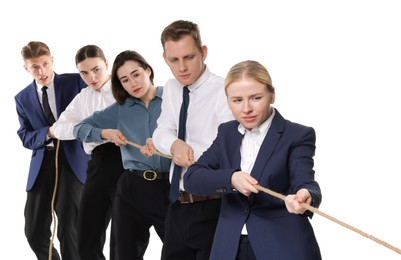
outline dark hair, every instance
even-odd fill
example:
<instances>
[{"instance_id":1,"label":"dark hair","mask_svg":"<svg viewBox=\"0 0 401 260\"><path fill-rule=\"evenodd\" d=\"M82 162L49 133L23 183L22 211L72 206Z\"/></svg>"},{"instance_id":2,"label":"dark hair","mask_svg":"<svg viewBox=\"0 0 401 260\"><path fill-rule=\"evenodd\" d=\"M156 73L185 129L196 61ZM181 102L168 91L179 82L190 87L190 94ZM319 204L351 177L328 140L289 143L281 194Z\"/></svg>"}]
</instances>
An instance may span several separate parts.
<instances>
[{"instance_id":1,"label":"dark hair","mask_svg":"<svg viewBox=\"0 0 401 260\"><path fill-rule=\"evenodd\" d=\"M44 55L51 56L51 53L49 48L45 43L37 41L30 41L27 45L22 48L21 53L22 56L24 60L25 61L29 59L36 58Z\"/></svg>"},{"instance_id":2,"label":"dark hair","mask_svg":"<svg viewBox=\"0 0 401 260\"><path fill-rule=\"evenodd\" d=\"M181 40L184 36L189 35L194 39L197 48L202 52L202 44L200 32L199 27L198 25L190 21L181 20L177 20L172 23L166 27L163 31L161 35L161 42L164 51L165 43L170 40L173 41L177 41Z\"/></svg>"},{"instance_id":3,"label":"dark hair","mask_svg":"<svg viewBox=\"0 0 401 260\"><path fill-rule=\"evenodd\" d=\"M130 50L126 50L117 55L114 61L112 69L111 76L112 89L113 95L117 102L120 104L124 103L126 99L130 96L128 92L124 89L117 74L117 70L122 66L129 60L136 62L141 67L145 70L148 68L151 69L150 80L153 85L154 73L152 68L146 60L138 53Z\"/></svg>"},{"instance_id":4,"label":"dark hair","mask_svg":"<svg viewBox=\"0 0 401 260\"><path fill-rule=\"evenodd\" d=\"M86 45L78 50L75 56L75 64L77 65L81 62L88 58L94 58L98 57L105 61L106 63L106 58L101 48L95 45Z\"/></svg>"}]
</instances>

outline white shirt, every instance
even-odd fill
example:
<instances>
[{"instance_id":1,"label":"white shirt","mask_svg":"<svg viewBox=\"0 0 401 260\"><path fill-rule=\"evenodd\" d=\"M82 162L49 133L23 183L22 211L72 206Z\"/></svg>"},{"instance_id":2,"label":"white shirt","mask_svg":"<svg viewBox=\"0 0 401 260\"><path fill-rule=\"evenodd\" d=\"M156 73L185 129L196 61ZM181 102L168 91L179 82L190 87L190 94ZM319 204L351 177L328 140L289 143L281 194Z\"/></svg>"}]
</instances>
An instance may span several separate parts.
<instances>
[{"instance_id":1,"label":"white shirt","mask_svg":"<svg viewBox=\"0 0 401 260\"><path fill-rule=\"evenodd\" d=\"M70 103L61 115L59 119L54 123L51 129L56 137L61 140L71 140L75 139L73 132L74 126L94 113L103 109L116 102L115 98L113 96L111 88L111 80L108 80L100 90L96 90L89 86L81 90ZM100 144L107 142L108 141L103 142L83 143L84 149L87 154L91 154L93 149Z\"/></svg>"},{"instance_id":2,"label":"white shirt","mask_svg":"<svg viewBox=\"0 0 401 260\"><path fill-rule=\"evenodd\" d=\"M242 141L240 150L241 156L241 170L250 174L252 170L254 165L261 146L264 140L271 125L271 123L275 115L275 111L272 107L272 113L270 117L258 127L256 127L250 130L245 129L242 125L238 125L238 130L244 137ZM241 233L241 234L245 235L247 232L245 223Z\"/></svg>"},{"instance_id":3,"label":"white shirt","mask_svg":"<svg viewBox=\"0 0 401 260\"><path fill-rule=\"evenodd\" d=\"M224 89L224 79L210 72L206 66L205 71L198 80L188 87L190 91L189 96L189 103L187 115L186 130L186 138L185 142L193 148L194 152L194 159L197 160L207 148L211 145L217 134L217 128L222 123L234 119L228 105ZM158 126L153 134L153 141L156 148L163 154L171 155L170 149L173 142L177 140L178 132L180 108L181 108L183 87L176 79L170 79L165 85L163 94L162 111L160 116L157 122ZM182 176L187 169L183 167L180 180L180 189L184 190ZM174 163L172 163L170 170L170 180L173 174Z\"/></svg>"},{"instance_id":4,"label":"white shirt","mask_svg":"<svg viewBox=\"0 0 401 260\"><path fill-rule=\"evenodd\" d=\"M258 127L256 127L250 130L245 129L242 125L238 125L238 130L244 137L242 141L240 150L241 154L241 170L250 174L252 170L257 156L260 148L262 144L271 125L272 120L275 114L275 110L273 109L272 113L270 117Z\"/></svg>"}]
</instances>

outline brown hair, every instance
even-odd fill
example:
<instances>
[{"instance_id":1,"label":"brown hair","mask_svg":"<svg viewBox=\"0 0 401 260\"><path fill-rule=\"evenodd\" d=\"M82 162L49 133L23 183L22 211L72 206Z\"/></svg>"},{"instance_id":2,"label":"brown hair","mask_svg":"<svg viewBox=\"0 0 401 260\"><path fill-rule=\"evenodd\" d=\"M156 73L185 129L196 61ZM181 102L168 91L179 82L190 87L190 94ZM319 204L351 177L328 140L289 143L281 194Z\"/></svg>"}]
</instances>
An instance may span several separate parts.
<instances>
[{"instance_id":1,"label":"brown hair","mask_svg":"<svg viewBox=\"0 0 401 260\"><path fill-rule=\"evenodd\" d=\"M28 60L29 59L35 58L46 55L51 57L51 53L49 48L45 43L37 41L30 41L29 43L22 48L21 53L22 56L24 61Z\"/></svg>"},{"instance_id":2,"label":"brown hair","mask_svg":"<svg viewBox=\"0 0 401 260\"><path fill-rule=\"evenodd\" d=\"M105 56L101 48L95 45L86 45L78 50L75 56L75 64L77 65L81 62L88 58L100 58L104 61L106 62L107 61Z\"/></svg>"},{"instance_id":3,"label":"brown hair","mask_svg":"<svg viewBox=\"0 0 401 260\"><path fill-rule=\"evenodd\" d=\"M224 82L225 90L231 84L238 81L243 78L251 78L265 85L270 93L275 94L275 88L273 87L271 78L268 71L263 65L256 61L251 60L247 60L238 63L233 66L229 71L225 79L225 84Z\"/></svg>"},{"instance_id":4,"label":"brown hair","mask_svg":"<svg viewBox=\"0 0 401 260\"><path fill-rule=\"evenodd\" d=\"M201 53L202 51L202 44L200 32L198 25L190 21L181 20L177 20L172 23L166 27L163 31L161 35L161 42L164 50L165 43L168 41L178 41L184 37L185 36L189 35L194 39L196 46L199 50Z\"/></svg>"},{"instance_id":5,"label":"brown hair","mask_svg":"<svg viewBox=\"0 0 401 260\"><path fill-rule=\"evenodd\" d=\"M151 72L149 79L153 85L154 73L152 68L146 60L138 53L134 51L128 50L122 52L116 56L112 69L111 75L112 89L113 95L117 102L120 104L124 103L125 101L130 95L123 87L117 74L118 69L126 63L124 62L131 60L137 63L145 70L149 68Z\"/></svg>"}]
</instances>

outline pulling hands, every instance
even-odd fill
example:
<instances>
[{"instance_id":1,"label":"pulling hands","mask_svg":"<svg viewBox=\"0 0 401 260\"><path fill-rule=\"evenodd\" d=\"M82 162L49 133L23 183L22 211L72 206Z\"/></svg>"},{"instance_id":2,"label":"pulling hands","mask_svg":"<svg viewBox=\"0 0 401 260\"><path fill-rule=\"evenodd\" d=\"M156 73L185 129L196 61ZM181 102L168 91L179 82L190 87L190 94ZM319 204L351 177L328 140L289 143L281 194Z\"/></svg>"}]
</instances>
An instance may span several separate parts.
<instances>
[{"instance_id":1,"label":"pulling hands","mask_svg":"<svg viewBox=\"0 0 401 260\"><path fill-rule=\"evenodd\" d=\"M103 129L101 133L102 140L103 139L108 140L114 142L116 146L119 146L126 145L127 138L119 131L121 130L113 129Z\"/></svg>"},{"instance_id":2,"label":"pulling hands","mask_svg":"<svg viewBox=\"0 0 401 260\"><path fill-rule=\"evenodd\" d=\"M256 193L260 191L253 186L259 183L258 182L258 181L252 177L249 173L241 171L237 171L232 174L231 179L231 184L233 188L234 188L246 196L250 196L251 192Z\"/></svg>"},{"instance_id":3,"label":"pulling hands","mask_svg":"<svg viewBox=\"0 0 401 260\"><path fill-rule=\"evenodd\" d=\"M291 213L299 214L303 214L306 210L301 204L304 203L310 205L312 202L312 198L308 190L304 188L299 190L296 194L291 194L286 196L284 201L288 211Z\"/></svg>"},{"instance_id":4,"label":"pulling hands","mask_svg":"<svg viewBox=\"0 0 401 260\"><path fill-rule=\"evenodd\" d=\"M48 131L47 136L54 139L57 139L54 134L53 131L52 127L49 127Z\"/></svg>"},{"instance_id":5,"label":"pulling hands","mask_svg":"<svg viewBox=\"0 0 401 260\"><path fill-rule=\"evenodd\" d=\"M171 146L171 152L173 155L173 160L175 164L184 167L188 167L194 163L194 152L191 146L190 146L183 141L179 139L176 139Z\"/></svg>"},{"instance_id":6,"label":"pulling hands","mask_svg":"<svg viewBox=\"0 0 401 260\"><path fill-rule=\"evenodd\" d=\"M140 148L140 151L144 156L149 157L153 155L154 151L156 151L156 149L153 142L152 138L148 138L146 141L145 145Z\"/></svg>"}]
</instances>

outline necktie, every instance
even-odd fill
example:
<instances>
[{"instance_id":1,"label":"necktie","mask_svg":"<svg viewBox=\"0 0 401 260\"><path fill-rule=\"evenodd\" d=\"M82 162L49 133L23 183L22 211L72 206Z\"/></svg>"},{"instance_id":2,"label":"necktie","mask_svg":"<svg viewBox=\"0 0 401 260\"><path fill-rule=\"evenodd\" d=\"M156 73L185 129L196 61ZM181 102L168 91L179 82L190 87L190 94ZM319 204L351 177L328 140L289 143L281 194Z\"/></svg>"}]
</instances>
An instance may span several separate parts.
<instances>
[{"instance_id":1,"label":"necktie","mask_svg":"<svg viewBox=\"0 0 401 260\"><path fill-rule=\"evenodd\" d=\"M48 87L44 86L42 88L42 102L45 115L49 124L52 125L55 121L55 119L51 110L48 99L47 90Z\"/></svg>"},{"instance_id":2,"label":"necktie","mask_svg":"<svg viewBox=\"0 0 401 260\"><path fill-rule=\"evenodd\" d=\"M179 122L178 134L178 138L185 141L186 122L187 116L187 110L189 102L189 90L187 86L183 87L183 101L181 106ZM175 165L171 182L170 188L170 192L169 197L171 202L173 203L177 200L179 193L179 182L181 175L181 166Z\"/></svg>"}]
</instances>

